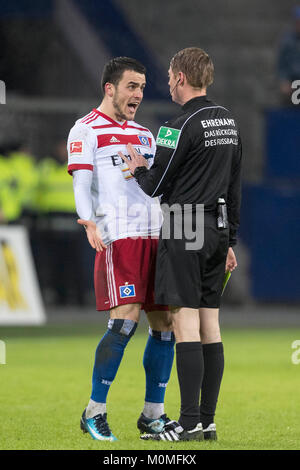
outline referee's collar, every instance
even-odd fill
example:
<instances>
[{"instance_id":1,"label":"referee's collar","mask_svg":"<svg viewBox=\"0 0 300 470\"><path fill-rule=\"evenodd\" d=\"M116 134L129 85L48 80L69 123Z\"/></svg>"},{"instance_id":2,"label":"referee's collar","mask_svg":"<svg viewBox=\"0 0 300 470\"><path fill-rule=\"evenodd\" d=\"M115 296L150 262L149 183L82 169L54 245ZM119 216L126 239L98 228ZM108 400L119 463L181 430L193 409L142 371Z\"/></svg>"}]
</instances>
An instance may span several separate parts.
<instances>
[{"instance_id":1,"label":"referee's collar","mask_svg":"<svg viewBox=\"0 0 300 470\"><path fill-rule=\"evenodd\" d=\"M206 103L211 102L208 98L207 95L202 95L204 96L198 96L191 99L185 103L182 107L183 110L185 111L196 104L197 105Z\"/></svg>"}]
</instances>

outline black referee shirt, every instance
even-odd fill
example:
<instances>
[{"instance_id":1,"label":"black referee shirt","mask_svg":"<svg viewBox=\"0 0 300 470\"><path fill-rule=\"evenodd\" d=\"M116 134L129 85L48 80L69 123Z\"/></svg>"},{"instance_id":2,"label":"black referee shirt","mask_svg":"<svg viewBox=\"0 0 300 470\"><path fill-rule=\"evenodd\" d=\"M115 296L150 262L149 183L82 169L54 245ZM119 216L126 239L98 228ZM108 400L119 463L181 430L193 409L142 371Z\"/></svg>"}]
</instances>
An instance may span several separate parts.
<instances>
[{"instance_id":1,"label":"black referee shirt","mask_svg":"<svg viewBox=\"0 0 300 470\"><path fill-rule=\"evenodd\" d=\"M151 197L162 196L161 203L174 204L204 204L204 211L213 211L216 207L218 198L224 198L227 204L228 217L230 230L230 247L236 244L236 232L239 225L239 219L241 192L241 160L242 150L239 132L235 120L227 109L212 102L205 96L200 96L192 99L185 103L179 116L165 123L159 130L156 142L157 150L152 167L148 170L144 167L138 167L135 171L134 176L142 190Z\"/></svg>"}]
</instances>

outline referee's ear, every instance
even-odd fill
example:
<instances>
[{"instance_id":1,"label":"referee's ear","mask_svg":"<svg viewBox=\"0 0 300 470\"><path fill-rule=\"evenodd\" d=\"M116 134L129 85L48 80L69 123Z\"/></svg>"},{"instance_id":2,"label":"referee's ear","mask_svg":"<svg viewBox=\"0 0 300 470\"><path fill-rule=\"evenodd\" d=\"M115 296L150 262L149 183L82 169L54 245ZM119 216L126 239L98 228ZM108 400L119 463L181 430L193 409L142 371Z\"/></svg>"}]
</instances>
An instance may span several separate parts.
<instances>
[{"instance_id":1,"label":"referee's ear","mask_svg":"<svg viewBox=\"0 0 300 470\"><path fill-rule=\"evenodd\" d=\"M183 72L179 72L178 74L178 78L177 82L180 87L180 85L183 86L186 81L186 77L184 73Z\"/></svg>"}]
</instances>

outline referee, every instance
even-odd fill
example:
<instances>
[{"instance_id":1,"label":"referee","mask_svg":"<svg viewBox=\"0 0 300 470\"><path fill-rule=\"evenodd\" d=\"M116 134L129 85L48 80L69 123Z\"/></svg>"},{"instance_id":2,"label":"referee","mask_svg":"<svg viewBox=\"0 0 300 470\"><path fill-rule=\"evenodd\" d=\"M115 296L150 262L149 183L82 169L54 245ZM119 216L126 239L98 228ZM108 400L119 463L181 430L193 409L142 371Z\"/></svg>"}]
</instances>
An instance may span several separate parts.
<instances>
[{"instance_id":1,"label":"referee","mask_svg":"<svg viewBox=\"0 0 300 470\"><path fill-rule=\"evenodd\" d=\"M176 344L177 371L181 397L181 408L178 422L173 421L160 435L146 435L141 438L160 440L197 440L217 438L214 419L224 366L224 355L219 323L219 308L225 271L233 271L237 265L233 247L236 243L236 234L239 222L241 191L241 141L235 119L227 109L210 101L206 95L207 87L212 84L214 69L212 61L201 48L191 47L180 51L171 59L169 71L169 84L172 100L182 106L180 114L160 128L156 142L158 147L153 166L148 170L145 161L129 143L128 148L130 160L120 154L144 192L152 197L161 196L162 206L177 209L166 219L171 222L169 230L161 230L156 272L156 303L170 305ZM204 244L193 249L187 249L187 229L184 225L188 218L182 217L183 235L181 239L174 233L179 221L176 212L184 211L188 206L198 234L200 230L196 219L201 207L204 222L202 226Z\"/></svg>"}]
</instances>

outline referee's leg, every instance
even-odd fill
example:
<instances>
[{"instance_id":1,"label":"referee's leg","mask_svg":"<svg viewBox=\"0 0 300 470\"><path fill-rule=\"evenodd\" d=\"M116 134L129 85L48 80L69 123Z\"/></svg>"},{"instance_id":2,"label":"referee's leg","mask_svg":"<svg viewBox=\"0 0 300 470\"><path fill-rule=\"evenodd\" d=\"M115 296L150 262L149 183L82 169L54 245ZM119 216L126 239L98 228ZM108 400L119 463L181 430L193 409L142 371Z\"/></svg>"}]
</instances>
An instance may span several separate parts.
<instances>
[{"instance_id":1,"label":"referee's leg","mask_svg":"<svg viewBox=\"0 0 300 470\"><path fill-rule=\"evenodd\" d=\"M201 390L200 419L204 430L208 428L214 422L214 418L224 369L224 353L219 324L219 308L199 308L200 322L200 332L202 341L204 368L204 372Z\"/></svg>"},{"instance_id":2,"label":"referee's leg","mask_svg":"<svg viewBox=\"0 0 300 470\"><path fill-rule=\"evenodd\" d=\"M183 428L189 431L195 428L200 421L200 413L199 404L204 368L202 347L200 335L200 318L198 309L175 307L171 306L170 310L172 314L172 319L173 329L176 340L176 360L177 372L181 398L181 405L179 422Z\"/></svg>"}]
</instances>

